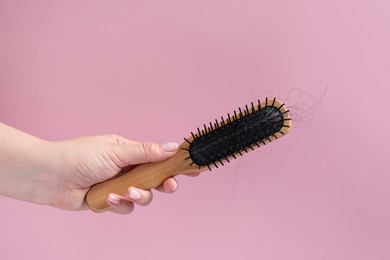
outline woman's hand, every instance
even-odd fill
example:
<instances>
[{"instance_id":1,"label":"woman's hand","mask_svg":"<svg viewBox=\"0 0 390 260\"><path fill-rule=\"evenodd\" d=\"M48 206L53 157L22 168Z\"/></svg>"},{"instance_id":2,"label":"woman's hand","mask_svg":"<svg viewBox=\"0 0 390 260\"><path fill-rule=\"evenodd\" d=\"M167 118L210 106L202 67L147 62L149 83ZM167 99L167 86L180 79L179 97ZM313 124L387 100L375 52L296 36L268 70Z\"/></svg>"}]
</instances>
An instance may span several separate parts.
<instances>
[{"instance_id":1,"label":"woman's hand","mask_svg":"<svg viewBox=\"0 0 390 260\"><path fill-rule=\"evenodd\" d=\"M151 143L141 143L129 140L116 135L109 135L79 138L61 142L46 142L0 123L0 194L18 199L69 210L79 210L88 208L84 200L85 195L91 186L111 178L123 170L128 171L137 164L164 160L176 153L178 146L175 142L162 145ZM107 200L113 213L128 214L134 210L134 204L141 205L146 205L151 202L153 195L151 191L138 189L134 187L129 187L127 194L110 194ZM173 178L169 178L156 190L169 193L175 191L178 183Z\"/></svg>"}]
</instances>

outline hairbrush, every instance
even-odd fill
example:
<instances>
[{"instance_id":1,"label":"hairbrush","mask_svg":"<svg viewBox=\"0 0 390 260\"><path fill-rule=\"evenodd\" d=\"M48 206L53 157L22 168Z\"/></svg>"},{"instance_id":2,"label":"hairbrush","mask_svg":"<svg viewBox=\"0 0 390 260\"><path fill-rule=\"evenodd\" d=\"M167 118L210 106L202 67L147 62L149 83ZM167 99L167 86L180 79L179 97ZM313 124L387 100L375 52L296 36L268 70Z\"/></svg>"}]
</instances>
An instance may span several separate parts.
<instances>
[{"instance_id":1,"label":"hairbrush","mask_svg":"<svg viewBox=\"0 0 390 260\"><path fill-rule=\"evenodd\" d=\"M185 138L178 151L175 155L164 161L143 164L120 176L92 186L86 195L86 202L93 211L100 212L107 210L110 206L106 201L109 193L125 194L129 186L136 187L142 189L152 189L160 185L165 179L181 174L199 172L219 167L244 154L283 136L289 132L291 125L291 119L288 111L284 104L275 98L266 98L264 102L259 100L256 104L252 103L236 110L231 114L227 113L227 117L205 124L194 132L187 138Z\"/></svg>"}]
</instances>

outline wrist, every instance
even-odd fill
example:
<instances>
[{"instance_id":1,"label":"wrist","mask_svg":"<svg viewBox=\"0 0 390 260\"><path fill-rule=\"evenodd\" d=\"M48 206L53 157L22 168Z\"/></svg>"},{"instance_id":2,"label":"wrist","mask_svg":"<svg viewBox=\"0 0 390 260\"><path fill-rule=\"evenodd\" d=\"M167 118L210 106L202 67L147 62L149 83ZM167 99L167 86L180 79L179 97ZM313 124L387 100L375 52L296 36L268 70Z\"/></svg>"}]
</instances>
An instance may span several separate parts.
<instances>
[{"instance_id":1,"label":"wrist","mask_svg":"<svg viewBox=\"0 0 390 260\"><path fill-rule=\"evenodd\" d=\"M30 183L31 187L31 196L28 200L37 204L50 205L54 205L59 192L60 176L60 153L59 144L55 142L51 142L42 140L38 140L36 147L38 148L33 159L34 170L30 173L32 182Z\"/></svg>"},{"instance_id":2,"label":"wrist","mask_svg":"<svg viewBox=\"0 0 390 260\"><path fill-rule=\"evenodd\" d=\"M27 134L6 125L0 123L0 194L8 197L40 204L50 204L50 194L55 188L55 177L56 171L52 169L53 165L52 158L55 153L51 152L52 143L43 140Z\"/></svg>"}]
</instances>

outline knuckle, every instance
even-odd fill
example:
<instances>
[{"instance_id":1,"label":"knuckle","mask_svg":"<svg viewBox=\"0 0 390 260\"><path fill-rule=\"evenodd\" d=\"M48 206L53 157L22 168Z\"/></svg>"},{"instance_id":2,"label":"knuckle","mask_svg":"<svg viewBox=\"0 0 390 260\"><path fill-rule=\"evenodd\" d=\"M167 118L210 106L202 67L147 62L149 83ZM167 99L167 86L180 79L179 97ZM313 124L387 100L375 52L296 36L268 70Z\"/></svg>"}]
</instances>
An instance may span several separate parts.
<instances>
[{"instance_id":1,"label":"knuckle","mask_svg":"<svg viewBox=\"0 0 390 260\"><path fill-rule=\"evenodd\" d=\"M151 159L156 152L157 150L157 148L155 144L148 142L144 142L146 143L142 143L142 146L143 152L146 158Z\"/></svg>"}]
</instances>

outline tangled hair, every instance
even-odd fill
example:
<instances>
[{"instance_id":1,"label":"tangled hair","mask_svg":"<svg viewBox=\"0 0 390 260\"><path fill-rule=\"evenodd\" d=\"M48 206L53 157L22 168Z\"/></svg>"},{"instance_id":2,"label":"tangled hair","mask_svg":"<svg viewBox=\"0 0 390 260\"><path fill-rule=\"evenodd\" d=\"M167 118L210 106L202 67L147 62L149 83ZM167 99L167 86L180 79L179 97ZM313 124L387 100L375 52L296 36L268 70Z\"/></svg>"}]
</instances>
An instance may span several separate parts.
<instances>
[{"instance_id":1,"label":"tangled hair","mask_svg":"<svg viewBox=\"0 0 390 260\"><path fill-rule=\"evenodd\" d=\"M313 94L302 90L298 88L283 89L278 93L264 93L260 96L274 96L286 103L287 108L290 110L290 115L293 121L293 129L300 129L308 133L313 134L318 133L312 125L315 119L321 114L322 110L322 102L328 90L328 86L327 85L319 98L315 98ZM252 88L252 99L254 99L254 94Z\"/></svg>"}]
</instances>

